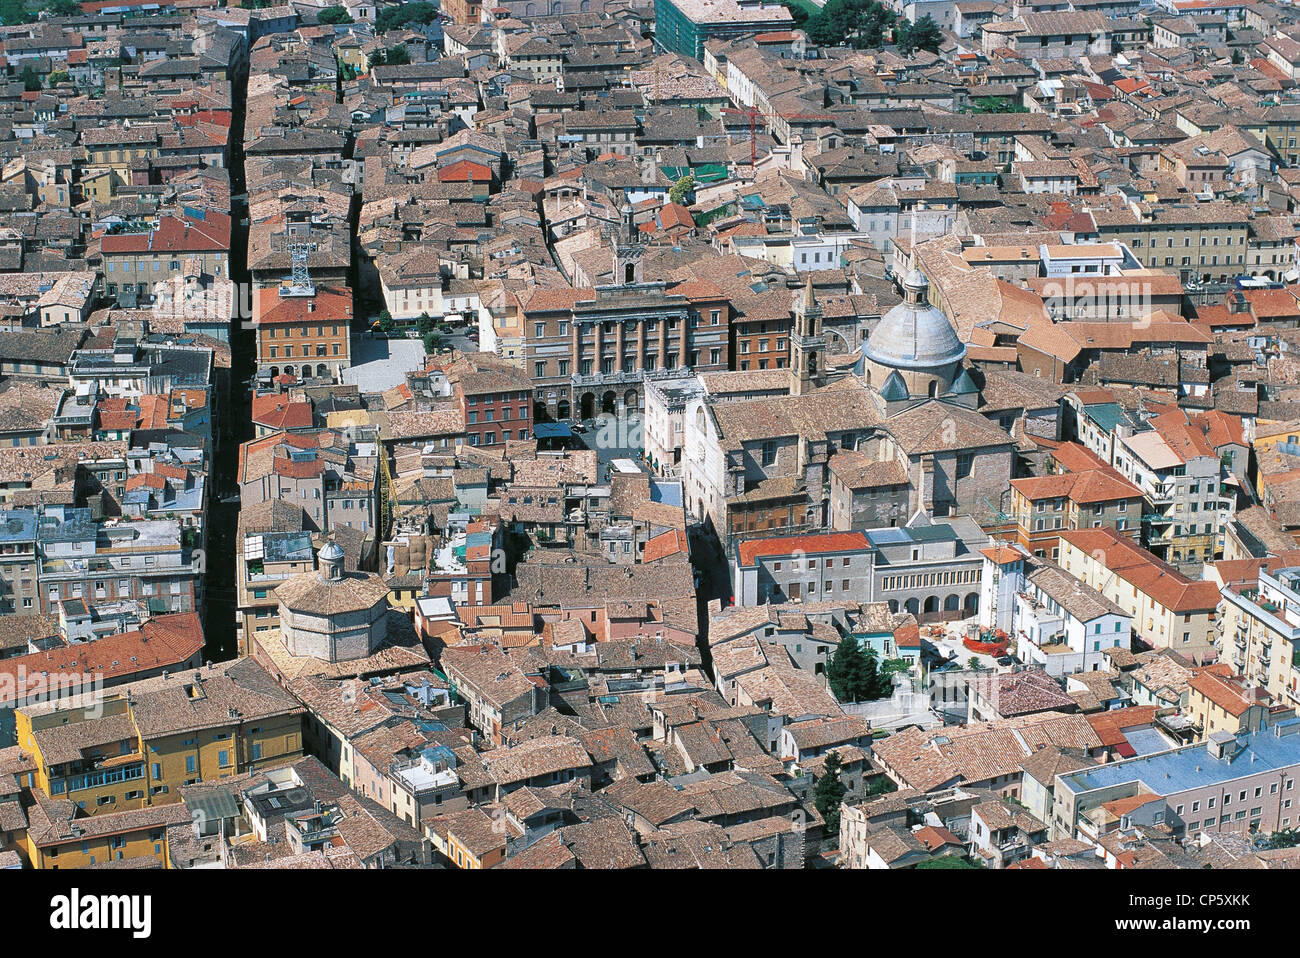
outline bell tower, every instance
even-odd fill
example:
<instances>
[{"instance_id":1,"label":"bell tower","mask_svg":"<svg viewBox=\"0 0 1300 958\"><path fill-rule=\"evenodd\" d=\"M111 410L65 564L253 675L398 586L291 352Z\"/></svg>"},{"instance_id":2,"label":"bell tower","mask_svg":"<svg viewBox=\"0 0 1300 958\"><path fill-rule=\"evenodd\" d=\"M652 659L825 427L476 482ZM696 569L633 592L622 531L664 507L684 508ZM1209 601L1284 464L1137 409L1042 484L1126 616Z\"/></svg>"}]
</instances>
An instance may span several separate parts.
<instances>
[{"instance_id":1,"label":"bell tower","mask_svg":"<svg viewBox=\"0 0 1300 958\"><path fill-rule=\"evenodd\" d=\"M794 327L791 341L792 347L791 390L794 395L804 395L811 391L822 377L826 348L826 340L822 330L823 311L815 296L811 273L804 289L796 299L794 306Z\"/></svg>"}]
</instances>

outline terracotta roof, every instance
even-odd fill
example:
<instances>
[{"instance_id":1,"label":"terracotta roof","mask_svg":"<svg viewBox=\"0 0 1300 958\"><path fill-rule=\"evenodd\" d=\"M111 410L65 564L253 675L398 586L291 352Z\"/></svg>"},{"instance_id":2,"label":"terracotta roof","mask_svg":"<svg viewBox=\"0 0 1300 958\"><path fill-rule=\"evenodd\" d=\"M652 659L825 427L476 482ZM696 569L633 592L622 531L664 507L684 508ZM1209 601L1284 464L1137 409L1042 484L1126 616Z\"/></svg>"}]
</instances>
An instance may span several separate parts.
<instances>
[{"instance_id":1,"label":"terracotta roof","mask_svg":"<svg viewBox=\"0 0 1300 958\"><path fill-rule=\"evenodd\" d=\"M866 535L860 531L813 535L778 537L746 540L740 544L739 551L740 564L745 567L753 566L758 558L766 556L787 556L797 553L815 555L830 552L841 552L865 550L870 548Z\"/></svg>"}]
</instances>

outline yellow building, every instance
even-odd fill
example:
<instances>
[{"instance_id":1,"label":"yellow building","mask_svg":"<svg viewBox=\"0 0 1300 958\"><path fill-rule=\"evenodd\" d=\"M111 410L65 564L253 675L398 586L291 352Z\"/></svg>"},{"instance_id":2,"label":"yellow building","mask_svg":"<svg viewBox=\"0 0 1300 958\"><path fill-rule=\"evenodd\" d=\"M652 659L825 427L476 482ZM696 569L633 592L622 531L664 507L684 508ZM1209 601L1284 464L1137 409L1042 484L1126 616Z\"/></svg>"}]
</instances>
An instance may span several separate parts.
<instances>
[{"instance_id":1,"label":"yellow building","mask_svg":"<svg viewBox=\"0 0 1300 958\"><path fill-rule=\"evenodd\" d=\"M86 149L87 167L108 167L114 172L120 182L130 182L132 167L137 160L154 159L160 155L162 126L141 125L128 128L120 125L111 125L83 131L82 142Z\"/></svg>"},{"instance_id":2,"label":"yellow building","mask_svg":"<svg viewBox=\"0 0 1300 958\"><path fill-rule=\"evenodd\" d=\"M1205 203L1163 203L1145 207L1101 208L1091 211L1100 242L1125 244L1145 267L1165 269L1183 279L1207 277L1221 282L1244 271L1249 219L1248 206L1213 200Z\"/></svg>"},{"instance_id":3,"label":"yellow building","mask_svg":"<svg viewBox=\"0 0 1300 958\"><path fill-rule=\"evenodd\" d=\"M52 800L40 794L29 812L27 856L32 867L40 869L62 869L85 868L117 860L153 858L168 868L167 827L190 822L190 813L181 803L82 817L76 817L76 805L66 800Z\"/></svg>"},{"instance_id":4,"label":"yellow building","mask_svg":"<svg viewBox=\"0 0 1300 958\"><path fill-rule=\"evenodd\" d=\"M1212 581L1189 579L1111 527L1061 531L1058 563L1075 578L1097 590L1132 617L1134 631L1147 646L1156 649L1168 648L1200 665L1211 659L1216 646L1219 590Z\"/></svg>"},{"instance_id":5,"label":"yellow building","mask_svg":"<svg viewBox=\"0 0 1300 958\"><path fill-rule=\"evenodd\" d=\"M1238 732L1253 732L1258 730L1270 713L1270 696L1261 688L1247 684L1248 680L1234 673L1225 662L1204 668L1190 679L1188 690L1188 713L1198 731L1198 737L1203 739L1221 731L1235 736Z\"/></svg>"},{"instance_id":6,"label":"yellow building","mask_svg":"<svg viewBox=\"0 0 1300 958\"><path fill-rule=\"evenodd\" d=\"M302 709L299 702L279 687L259 664L248 658L119 686L102 693L102 700L88 705L42 703L15 710L17 744L35 763L33 787L53 799L70 801L85 816L115 812L178 801L177 787L239 774L302 755Z\"/></svg>"},{"instance_id":7,"label":"yellow building","mask_svg":"<svg viewBox=\"0 0 1300 958\"><path fill-rule=\"evenodd\" d=\"M495 818L476 807L438 816L425 825L425 834L435 848L458 868L473 870L489 868L505 860L509 827L504 816L504 809L497 809ZM507 825L504 830L499 823Z\"/></svg>"}]
</instances>

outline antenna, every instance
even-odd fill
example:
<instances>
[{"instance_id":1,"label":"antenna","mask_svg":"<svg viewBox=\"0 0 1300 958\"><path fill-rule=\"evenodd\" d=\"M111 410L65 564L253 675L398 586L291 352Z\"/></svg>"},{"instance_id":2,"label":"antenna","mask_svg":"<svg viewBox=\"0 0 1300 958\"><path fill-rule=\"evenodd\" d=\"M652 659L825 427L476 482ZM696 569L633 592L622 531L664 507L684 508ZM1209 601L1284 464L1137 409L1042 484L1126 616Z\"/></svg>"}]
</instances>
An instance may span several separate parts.
<instances>
[{"instance_id":1,"label":"antenna","mask_svg":"<svg viewBox=\"0 0 1300 958\"><path fill-rule=\"evenodd\" d=\"M313 244L301 243L290 243L287 247L291 257L291 279L287 286L282 284L279 291L281 296L315 296L315 289L309 275L308 264L308 256Z\"/></svg>"}]
</instances>

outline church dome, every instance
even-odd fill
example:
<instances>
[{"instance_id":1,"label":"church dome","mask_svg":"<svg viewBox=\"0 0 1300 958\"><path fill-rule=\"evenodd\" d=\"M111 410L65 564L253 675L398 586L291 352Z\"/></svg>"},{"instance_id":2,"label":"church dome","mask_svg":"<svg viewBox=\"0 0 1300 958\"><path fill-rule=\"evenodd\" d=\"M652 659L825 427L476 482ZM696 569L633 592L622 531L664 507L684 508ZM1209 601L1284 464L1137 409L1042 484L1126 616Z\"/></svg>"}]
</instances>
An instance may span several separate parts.
<instances>
[{"instance_id":1,"label":"church dome","mask_svg":"<svg viewBox=\"0 0 1300 958\"><path fill-rule=\"evenodd\" d=\"M904 301L886 313L868 339L864 349L865 358L882 367L927 370L960 362L965 358L966 349L946 316L928 302L928 282L921 272L914 268L903 281Z\"/></svg>"}]
</instances>

